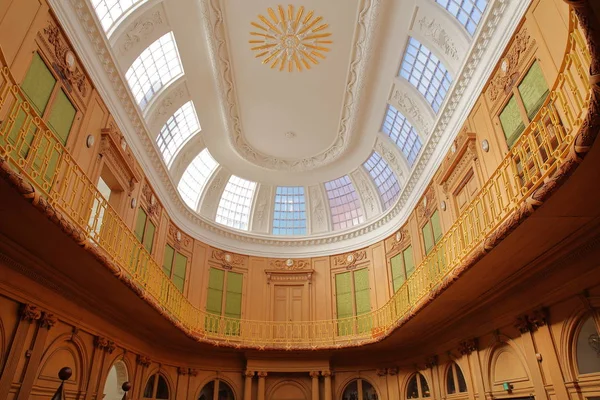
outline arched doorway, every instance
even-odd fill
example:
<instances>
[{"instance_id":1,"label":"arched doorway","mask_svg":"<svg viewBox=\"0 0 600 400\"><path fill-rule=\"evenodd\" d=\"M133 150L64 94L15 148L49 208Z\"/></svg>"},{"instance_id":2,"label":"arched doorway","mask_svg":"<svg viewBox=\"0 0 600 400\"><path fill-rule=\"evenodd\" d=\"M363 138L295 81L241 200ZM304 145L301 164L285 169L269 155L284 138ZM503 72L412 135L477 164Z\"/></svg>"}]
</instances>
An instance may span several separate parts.
<instances>
[{"instance_id":1,"label":"arched doorway","mask_svg":"<svg viewBox=\"0 0 600 400\"><path fill-rule=\"evenodd\" d=\"M229 385L221 379L217 379L208 383L203 387L198 396L198 400L235 400L235 397L233 391Z\"/></svg>"},{"instance_id":2,"label":"arched doorway","mask_svg":"<svg viewBox=\"0 0 600 400\"><path fill-rule=\"evenodd\" d=\"M297 382L289 380L287 380L278 383L271 391L269 398L269 400L309 400L308 393L302 385Z\"/></svg>"},{"instance_id":3,"label":"arched doorway","mask_svg":"<svg viewBox=\"0 0 600 400\"><path fill-rule=\"evenodd\" d=\"M128 380L128 373L127 368L124 362L119 360L120 361L115 362L109 371L106 380L104 388L104 400L120 400L123 398L124 392L122 389L122 384Z\"/></svg>"}]
</instances>

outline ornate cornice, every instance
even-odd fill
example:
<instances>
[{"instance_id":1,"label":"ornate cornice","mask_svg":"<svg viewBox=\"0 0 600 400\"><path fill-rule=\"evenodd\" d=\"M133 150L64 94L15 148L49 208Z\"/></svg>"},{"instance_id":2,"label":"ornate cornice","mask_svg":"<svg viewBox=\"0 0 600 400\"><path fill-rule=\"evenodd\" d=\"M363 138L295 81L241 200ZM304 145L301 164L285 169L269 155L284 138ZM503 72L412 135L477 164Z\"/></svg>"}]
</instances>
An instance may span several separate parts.
<instances>
[{"instance_id":1,"label":"ornate cornice","mask_svg":"<svg viewBox=\"0 0 600 400\"><path fill-rule=\"evenodd\" d=\"M343 105L341 118L336 138L331 146L317 155L301 159L285 159L263 154L254 148L245 138L238 108L232 67L230 59L220 0L202 0L204 10L203 14L205 27L209 43L211 60L217 81L226 130L229 134L229 141L232 147L244 159L256 165L273 170L296 171L306 171L321 167L334 161L343 154L349 143L349 138L354 134L357 117L370 58L374 47L373 44L381 0L361 0L356 23L356 31Z\"/></svg>"},{"instance_id":2,"label":"ornate cornice","mask_svg":"<svg viewBox=\"0 0 600 400\"><path fill-rule=\"evenodd\" d=\"M507 0L496 0L488 6L488 16L480 28L462 69L451 88L431 134L407 179L397 203L379 218L348 231L330 233L307 238L295 238L291 240L240 232L220 225L189 210L181 199L165 165L147 131L141 114L137 109L113 59L107 41L86 1L82 0L70 0L70 4L79 20L79 24L90 40L96 59L110 83L118 101L110 103L113 111L118 108L121 116L127 117L132 128L124 132L135 134L142 145L137 154L142 154L153 169L147 171L152 177L152 182L160 186L169 203L173 208L170 212L172 217L177 214L176 218L181 222L185 221L187 226L193 226L204 230L209 234L217 234L226 241L230 240L246 245L246 251L250 254L270 255L275 253L275 249L267 251L255 251L247 246L296 248L309 250L315 246L351 241L366 237L373 238L369 234L385 226L403 212L415 190L420 189L424 171L430 173L435 168L427 167L432 156L457 107L481 62L483 56L507 6L513 3L512 18L504 23L511 27L515 26L528 4ZM66 6L56 0L49 0L55 9L62 11L57 13L65 22L74 23L69 17L74 12L66 9ZM204 235L203 240L212 245L218 245L226 248L230 246L222 241L218 243L213 239ZM387 233L383 232L377 235L382 238ZM501 41L504 36L494 39ZM477 98L473 95L468 97Z\"/></svg>"}]
</instances>

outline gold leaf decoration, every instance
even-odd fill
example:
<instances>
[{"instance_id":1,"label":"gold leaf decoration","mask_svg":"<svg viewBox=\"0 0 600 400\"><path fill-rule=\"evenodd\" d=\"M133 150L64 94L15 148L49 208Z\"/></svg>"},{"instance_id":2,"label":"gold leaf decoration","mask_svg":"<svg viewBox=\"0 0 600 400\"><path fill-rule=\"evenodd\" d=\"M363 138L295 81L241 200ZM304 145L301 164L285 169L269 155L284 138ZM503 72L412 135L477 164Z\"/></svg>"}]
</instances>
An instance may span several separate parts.
<instances>
[{"instance_id":1,"label":"gold leaf decoration","mask_svg":"<svg viewBox=\"0 0 600 400\"><path fill-rule=\"evenodd\" d=\"M249 42L256 58L262 58L262 63L268 65L273 69L285 70L289 72L311 69L312 65L318 65L320 59L325 59L332 43L330 39L331 33L327 32L329 25L323 22L323 17L315 17L313 10L305 14L303 5L296 10L293 5L288 5L286 11L283 6L279 5L276 10L268 7L267 16L259 15L257 21L250 23L256 30L250 32L251 38Z\"/></svg>"}]
</instances>

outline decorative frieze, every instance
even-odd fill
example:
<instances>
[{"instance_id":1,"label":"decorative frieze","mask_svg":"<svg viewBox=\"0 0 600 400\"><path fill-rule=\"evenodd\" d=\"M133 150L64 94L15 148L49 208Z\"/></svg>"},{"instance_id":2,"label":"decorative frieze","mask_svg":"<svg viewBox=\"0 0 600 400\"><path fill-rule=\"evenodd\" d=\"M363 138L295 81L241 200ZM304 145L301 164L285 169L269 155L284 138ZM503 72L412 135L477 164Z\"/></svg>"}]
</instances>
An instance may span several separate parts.
<instances>
[{"instance_id":1,"label":"decorative frieze","mask_svg":"<svg viewBox=\"0 0 600 400\"><path fill-rule=\"evenodd\" d=\"M311 263L310 259L270 259L269 264L271 268L282 270L300 270L307 269L311 267Z\"/></svg>"},{"instance_id":2,"label":"decorative frieze","mask_svg":"<svg viewBox=\"0 0 600 400\"><path fill-rule=\"evenodd\" d=\"M423 16L418 22L421 32L427 37L441 48L446 55L456 61L459 60L457 48L453 40L443 27L434 19Z\"/></svg>"},{"instance_id":3,"label":"decorative frieze","mask_svg":"<svg viewBox=\"0 0 600 400\"><path fill-rule=\"evenodd\" d=\"M158 219L160 215L161 208L156 196L155 195L153 190L146 180L142 189L142 194L145 201L147 205L147 210L146 210L151 217Z\"/></svg>"},{"instance_id":4,"label":"decorative frieze","mask_svg":"<svg viewBox=\"0 0 600 400\"><path fill-rule=\"evenodd\" d=\"M189 251L192 251L191 247L192 243L191 237L184 233L180 230L173 224L169 224L168 233L170 239L169 241L177 250L181 250L183 248Z\"/></svg>"},{"instance_id":5,"label":"decorative frieze","mask_svg":"<svg viewBox=\"0 0 600 400\"><path fill-rule=\"evenodd\" d=\"M386 239L386 246L387 254L390 255L397 253L402 250L406 248L410 243L410 236L407 225L399 230L392 236Z\"/></svg>"}]
</instances>

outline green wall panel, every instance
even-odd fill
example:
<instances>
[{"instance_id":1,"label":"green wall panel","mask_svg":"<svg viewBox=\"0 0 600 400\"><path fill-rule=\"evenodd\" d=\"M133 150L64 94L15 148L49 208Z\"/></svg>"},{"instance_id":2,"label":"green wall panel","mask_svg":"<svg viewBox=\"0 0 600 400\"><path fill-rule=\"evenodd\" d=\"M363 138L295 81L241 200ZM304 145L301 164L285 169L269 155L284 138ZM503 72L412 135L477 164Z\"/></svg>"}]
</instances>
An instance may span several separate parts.
<instances>
[{"instance_id":1,"label":"green wall panel","mask_svg":"<svg viewBox=\"0 0 600 400\"><path fill-rule=\"evenodd\" d=\"M165 274L169 277L171 276L172 266L174 257L175 249L168 244L165 246L165 250L163 260L163 270Z\"/></svg>"},{"instance_id":2,"label":"green wall panel","mask_svg":"<svg viewBox=\"0 0 600 400\"><path fill-rule=\"evenodd\" d=\"M71 102L63 90L59 90L53 102L50 114L48 118L48 124L54 131L62 144L66 145L67 140L76 115L76 109Z\"/></svg>"},{"instance_id":3,"label":"green wall panel","mask_svg":"<svg viewBox=\"0 0 600 400\"><path fill-rule=\"evenodd\" d=\"M206 311L212 313L220 315L222 310L223 289L224 279L224 271L214 268L210 268L209 271L208 289L207 298Z\"/></svg>"},{"instance_id":4,"label":"green wall panel","mask_svg":"<svg viewBox=\"0 0 600 400\"><path fill-rule=\"evenodd\" d=\"M56 82L55 78L38 53L35 53L32 60L30 67L21 85L22 90L27 96L33 105L38 114L42 116L47 106Z\"/></svg>"},{"instance_id":5,"label":"green wall panel","mask_svg":"<svg viewBox=\"0 0 600 400\"><path fill-rule=\"evenodd\" d=\"M549 92L542 70L538 62L534 62L525 76L518 88L520 95L530 120L533 118L544 102Z\"/></svg>"},{"instance_id":6,"label":"green wall panel","mask_svg":"<svg viewBox=\"0 0 600 400\"><path fill-rule=\"evenodd\" d=\"M232 272L228 272L227 275L226 300L225 303L225 316L233 318L241 318L242 298L243 278L243 274Z\"/></svg>"},{"instance_id":7,"label":"green wall panel","mask_svg":"<svg viewBox=\"0 0 600 400\"><path fill-rule=\"evenodd\" d=\"M144 234L145 226L147 218L147 214L145 212L142 208L139 208L136 224L134 232L138 240L138 241L142 242Z\"/></svg>"}]
</instances>

